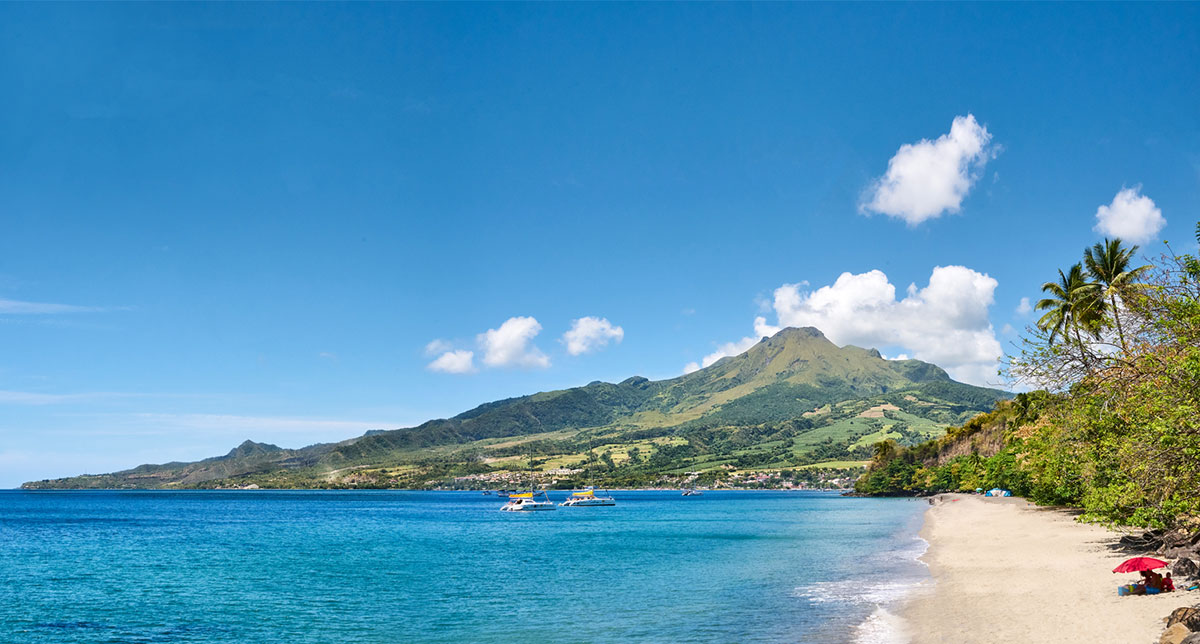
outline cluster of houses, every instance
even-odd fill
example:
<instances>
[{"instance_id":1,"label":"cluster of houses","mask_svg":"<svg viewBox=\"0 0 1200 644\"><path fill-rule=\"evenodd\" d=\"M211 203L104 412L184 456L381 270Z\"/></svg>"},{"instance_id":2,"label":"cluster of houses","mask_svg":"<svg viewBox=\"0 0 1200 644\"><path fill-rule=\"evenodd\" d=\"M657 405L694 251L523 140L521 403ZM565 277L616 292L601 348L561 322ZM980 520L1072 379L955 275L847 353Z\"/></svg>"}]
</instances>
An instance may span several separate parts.
<instances>
[{"instance_id":1,"label":"cluster of houses","mask_svg":"<svg viewBox=\"0 0 1200 644\"><path fill-rule=\"evenodd\" d=\"M671 488L701 486L714 489L852 489L859 472L829 469L758 471L743 472L726 469L719 472L689 472L679 475L660 476L651 486ZM450 481L428 481L427 484L442 489L523 489L529 485L529 473L516 471L496 471L455 477ZM556 468L535 473L538 488L555 487L559 482L581 473L582 469Z\"/></svg>"},{"instance_id":2,"label":"cluster of houses","mask_svg":"<svg viewBox=\"0 0 1200 644\"><path fill-rule=\"evenodd\" d=\"M844 470L820 470L818 471L805 471L804 476L797 476L791 472L777 471L731 472L725 478L714 483L713 487L725 487L734 489L755 488L778 489L851 489L858 475Z\"/></svg>"},{"instance_id":3,"label":"cluster of houses","mask_svg":"<svg viewBox=\"0 0 1200 644\"><path fill-rule=\"evenodd\" d=\"M453 488L460 489L512 489L525 487L529 485L529 474L522 472L497 471L485 473L453 477ZM552 486L558 483L560 479L581 473L582 469L560 468L555 468L536 473L536 477L540 486L548 485Z\"/></svg>"}]
</instances>

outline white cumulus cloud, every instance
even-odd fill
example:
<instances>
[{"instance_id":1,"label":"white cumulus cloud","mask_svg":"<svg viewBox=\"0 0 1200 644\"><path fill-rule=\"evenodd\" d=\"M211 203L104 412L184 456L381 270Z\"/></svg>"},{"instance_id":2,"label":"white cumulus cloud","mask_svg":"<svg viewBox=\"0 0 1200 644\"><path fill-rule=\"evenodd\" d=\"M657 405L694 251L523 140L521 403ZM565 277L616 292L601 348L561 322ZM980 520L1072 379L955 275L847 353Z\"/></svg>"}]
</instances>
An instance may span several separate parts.
<instances>
[{"instance_id":1,"label":"white cumulus cloud","mask_svg":"<svg viewBox=\"0 0 1200 644\"><path fill-rule=\"evenodd\" d=\"M775 290L773 304L778 323L770 326L762 316L755 319L755 337L723 345L699 364L689 363L687 370L708 365L726 355L735 355L749 348L760 338L772 335L782 327L817 327L833 342L841 346L851 344L863 347L899 347L914 358L939 365L957 380L983 385L996 381L996 370L1002 351L988 316L998 282L989 276L961 266L934 267L927 286L910 285L902 299L897 298L896 289L882 271L874 270L859 274L843 273L833 284L810 290L802 284L784 284Z\"/></svg>"},{"instance_id":2,"label":"white cumulus cloud","mask_svg":"<svg viewBox=\"0 0 1200 644\"><path fill-rule=\"evenodd\" d=\"M619 343L623 340L624 334L622 327L613 325L605 318L586 316L573 321L571 327L562 337L570 355L578 355L602 348L612 341Z\"/></svg>"},{"instance_id":3,"label":"white cumulus cloud","mask_svg":"<svg viewBox=\"0 0 1200 644\"><path fill-rule=\"evenodd\" d=\"M550 366L550 359L531 342L543 328L534 317L513 317L504 322L498 329L490 329L477 337L480 347L484 352L483 361L485 365L493 367L513 366L546 368Z\"/></svg>"},{"instance_id":4,"label":"white cumulus cloud","mask_svg":"<svg viewBox=\"0 0 1200 644\"><path fill-rule=\"evenodd\" d=\"M473 362L474 352L467 350L453 350L443 352L440 356L428 364L427 368L433 371L458 374L471 373L476 370Z\"/></svg>"},{"instance_id":5,"label":"white cumulus cloud","mask_svg":"<svg viewBox=\"0 0 1200 644\"><path fill-rule=\"evenodd\" d=\"M905 220L911 227L948 212L956 213L987 162L995 156L996 148L990 145L992 136L985 126L980 125L972 114L954 117L950 132L932 141L925 139L913 144L903 144L889 162L887 172L871 184L860 206L860 211L880 213Z\"/></svg>"},{"instance_id":6,"label":"white cumulus cloud","mask_svg":"<svg viewBox=\"0 0 1200 644\"><path fill-rule=\"evenodd\" d=\"M1096 232L1121 239L1132 243L1141 244L1149 242L1167 223L1161 211L1149 197L1140 194L1141 185L1120 190L1109 205L1100 205L1096 213L1097 223L1094 228Z\"/></svg>"},{"instance_id":7,"label":"white cumulus cloud","mask_svg":"<svg viewBox=\"0 0 1200 644\"><path fill-rule=\"evenodd\" d=\"M1022 297L1016 309L1016 314L1023 316L1028 315L1032 310L1032 306L1030 301L1028 297Z\"/></svg>"}]
</instances>

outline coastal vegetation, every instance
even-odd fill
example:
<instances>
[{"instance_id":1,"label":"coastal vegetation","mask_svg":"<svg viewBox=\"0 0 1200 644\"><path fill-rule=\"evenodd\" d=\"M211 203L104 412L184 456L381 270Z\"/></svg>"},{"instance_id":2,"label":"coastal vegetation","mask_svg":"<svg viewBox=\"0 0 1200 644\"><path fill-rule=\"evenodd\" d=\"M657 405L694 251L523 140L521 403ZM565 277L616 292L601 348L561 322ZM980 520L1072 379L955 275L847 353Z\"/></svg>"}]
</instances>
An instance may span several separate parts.
<instances>
[{"instance_id":1,"label":"coastal vegetation","mask_svg":"<svg viewBox=\"0 0 1200 644\"><path fill-rule=\"evenodd\" d=\"M815 328L785 329L741 354L677 378L655 382L638 376L616 383L594 382L584 386L487 403L449 419L432 420L413 428L374 432L342 442L291 449L247 441L225 455L191 463L144 465L127 471L26 483L25 488L213 488L217 487L474 489L507 488L529 485L528 463L532 454L535 482L550 487L572 487L591 482L614 487L672 486L686 484L761 487L848 485L873 453L872 444L885 440L908 446L928 440L986 410L1009 394L953 381L941 368L916 360L888 360L872 349L836 346Z\"/></svg>"},{"instance_id":2,"label":"coastal vegetation","mask_svg":"<svg viewBox=\"0 0 1200 644\"><path fill-rule=\"evenodd\" d=\"M1022 349L1008 359L1007 374L1016 382L1036 390L998 403L995 408L930 441L907 447L888 440L876 444L869 468L855 486L863 494L917 494L1001 487L1042 504L1081 507L1084 519L1108 524L1171 529L1200 515L1200 258L1191 253L1176 253L1168 243L1166 252L1146 265L1137 265L1138 248L1113 238L1086 249L1083 258L1043 286L1045 296L1035 307L1043 314L1027 332ZM1200 245L1200 224L1196 226L1196 241Z\"/></svg>"}]
</instances>

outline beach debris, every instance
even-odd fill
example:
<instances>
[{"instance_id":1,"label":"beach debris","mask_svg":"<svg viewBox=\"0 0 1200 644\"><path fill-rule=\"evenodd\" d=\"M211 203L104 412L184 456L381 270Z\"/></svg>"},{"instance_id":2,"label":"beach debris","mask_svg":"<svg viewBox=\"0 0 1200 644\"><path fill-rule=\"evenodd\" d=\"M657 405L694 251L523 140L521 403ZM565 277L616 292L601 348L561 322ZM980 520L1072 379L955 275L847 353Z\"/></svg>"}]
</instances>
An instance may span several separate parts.
<instances>
[{"instance_id":1,"label":"beach debris","mask_svg":"<svg viewBox=\"0 0 1200 644\"><path fill-rule=\"evenodd\" d=\"M1162 541L1164 546L1169 547L1176 547L1193 545L1200 541L1200 533L1196 533L1182 528L1178 528L1170 531L1163 535Z\"/></svg>"},{"instance_id":2,"label":"beach debris","mask_svg":"<svg viewBox=\"0 0 1200 644\"><path fill-rule=\"evenodd\" d=\"M1177 624L1182 624L1192 631L1200 631L1200 605L1195 606L1178 608L1173 611L1168 618L1167 623L1168 628Z\"/></svg>"},{"instance_id":3,"label":"beach debris","mask_svg":"<svg viewBox=\"0 0 1200 644\"><path fill-rule=\"evenodd\" d=\"M1168 558L1188 557L1200 560L1200 521L1190 517L1183 517L1176 528L1169 530L1147 530L1138 534L1132 534L1121 537L1118 541L1119 548L1128 551L1154 552Z\"/></svg>"},{"instance_id":4,"label":"beach debris","mask_svg":"<svg viewBox=\"0 0 1200 644\"><path fill-rule=\"evenodd\" d=\"M1160 530L1148 530L1138 534L1132 534L1121 537L1118 541L1119 545L1124 548L1136 550L1149 550L1161 548L1162 542L1162 537L1164 532Z\"/></svg>"}]
</instances>

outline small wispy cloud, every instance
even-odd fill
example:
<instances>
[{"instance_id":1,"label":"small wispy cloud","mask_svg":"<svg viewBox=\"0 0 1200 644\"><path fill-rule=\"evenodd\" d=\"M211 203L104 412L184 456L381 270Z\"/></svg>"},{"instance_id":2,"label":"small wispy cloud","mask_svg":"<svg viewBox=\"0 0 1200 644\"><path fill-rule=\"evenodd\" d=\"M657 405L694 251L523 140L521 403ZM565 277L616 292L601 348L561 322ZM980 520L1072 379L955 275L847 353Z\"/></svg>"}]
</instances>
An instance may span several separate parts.
<instances>
[{"instance_id":1,"label":"small wispy cloud","mask_svg":"<svg viewBox=\"0 0 1200 644\"><path fill-rule=\"evenodd\" d=\"M363 432L374 429L386 429L398 427L395 422L332 419L301 417L187 413L181 414L159 413L138 413L131 416L143 423L159 426L163 429L182 429L209 432L228 432L232 433L251 431L275 434L284 433L310 433L318 431L332 431Z\"/></svg>"},{"instance_id":2,"label":"small wispy cloud","mask_svg":"<svg viewBox=\"0 0 1200 644\"><path fill-rule=\"evenodd\" d=\"M0 390L0 404L41 406L45 405L70 404L102 401L107 400L137 398L147 397L152 394L112 392L93 392L61 394L5 390Z\"/></svg>"},{"instance_id":3,"label":"small wispy cloud","mask_svg":"<svg viewBox=\"0 0 1200 644\"><path fill-rule=\"evenodd\" d=\"M0 315L42 315L102 312L112 309L101 307L93 307L54 303L22 301L0 298Z\"/></svg>"},{"instance_id":4,"label":"small wispy cloud","mask_svg":"<svg viewBox=\"0 0 1200 644\"><path fill-rule=\"evenodd\" d=\"M431 356L454 350L454 345L449 341L441 339L434 339L426 345L424 352L426 356Z\"/></svg>"},{"instance_id":5,"label":"small wispy cloud","mask_svg":"<svg viewBox=\"0 0 1200 644\"><path fill-rule=\"evenodd\" d=\"M445 352L426 366L429 370L438 372L459 374L472 373L476 371L474 364L474 352L467 350L451 350Z\"/></svg>"}]
</instances>

